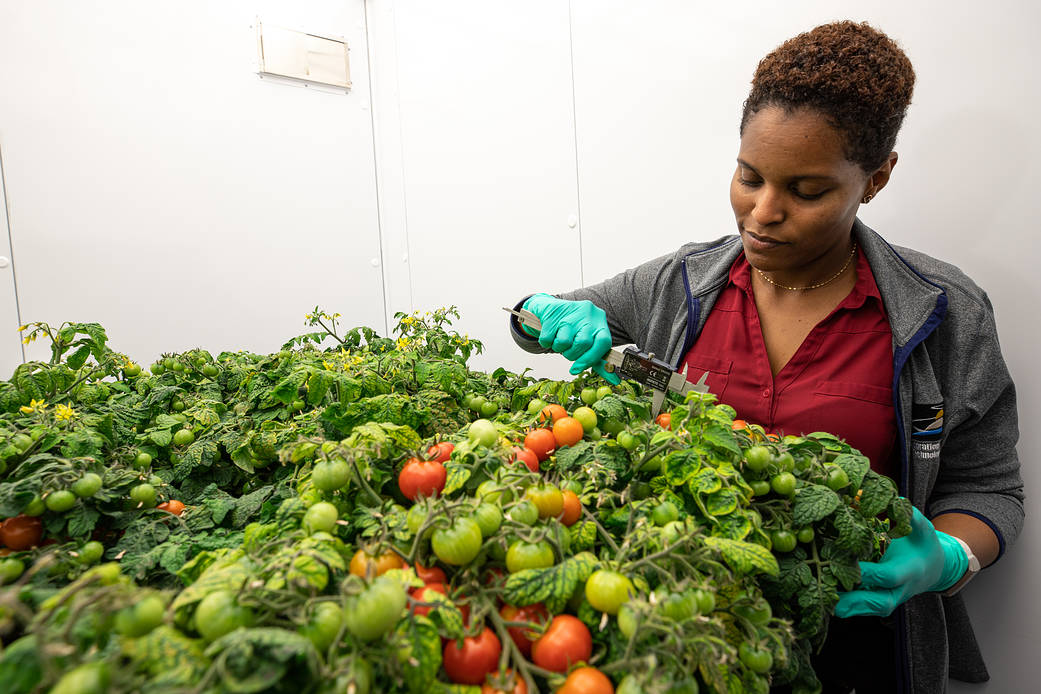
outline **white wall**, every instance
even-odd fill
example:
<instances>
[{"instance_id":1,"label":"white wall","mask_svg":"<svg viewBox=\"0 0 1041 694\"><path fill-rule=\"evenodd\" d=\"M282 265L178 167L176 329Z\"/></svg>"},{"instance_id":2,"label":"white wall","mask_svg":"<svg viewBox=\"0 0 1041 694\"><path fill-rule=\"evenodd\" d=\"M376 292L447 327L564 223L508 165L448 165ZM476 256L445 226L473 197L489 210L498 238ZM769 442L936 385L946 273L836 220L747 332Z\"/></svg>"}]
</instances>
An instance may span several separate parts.
<instances>
[{"instance_id":1,"label":"white wall","mask_svg":"<svg viewBox=\"0 0 1041 694\"><path fill-rule=\"evenodd\" d=\"M1029 1L856 3L851 0L724 3L654 0L482 0L332 0L294 5L273 2L203 3L0 3L0 133L22 320L94 319L107 324L115 344L144 362L161 350L189 347L272 349L300 328L301 315L317 303L342 312L348 322L384 329L392 312L456 304L463 310L461 329L484 340L489 350L475 363L559 376L567 372L561 357L523 355L506 337L501 307L531 291L555 291L594 282L692 239L716 238L734 228L726 191L736 153L738 113L757 60L783 40L820 23L846 17L871 21L902 43L919 73L915 99L898 145L901 158L890 187L862 211L862 218L893 241L955 262L988 291L995 306L1006 359L1019 387L1024 471L1029 493L1037 487L1039 384L1031 359L1040 338L1035 305L1041 295L1034 211L1041 142L1033 117L1041 103L1041 49L1034 36L1041 10ZM1027 528L1007 558L968 587L966 594L993 680L982 687L952 684L952 691L1033 691L1032 659L1041 643L1041 607L1032 588L1041 582L1036 494L1030 493ZM347 37L355 86L349 95L321 93L258 80L248 24L257 16L295 28ZM12 300L0 267L0 322ZM374 123L368 108L370 57Z\"/></svg>"}]
</instances>

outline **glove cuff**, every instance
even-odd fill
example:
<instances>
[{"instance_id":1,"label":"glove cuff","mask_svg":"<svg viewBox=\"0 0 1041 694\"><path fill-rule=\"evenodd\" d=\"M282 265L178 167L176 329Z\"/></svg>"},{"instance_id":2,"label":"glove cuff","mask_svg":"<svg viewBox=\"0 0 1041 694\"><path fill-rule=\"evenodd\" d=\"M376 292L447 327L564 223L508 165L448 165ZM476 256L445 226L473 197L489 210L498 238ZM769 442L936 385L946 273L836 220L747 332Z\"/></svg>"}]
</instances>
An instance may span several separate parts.
<instances>
[{"instance_id":1,"label":"glove cuff","mask_svg":"<svg viewBox=\"0 0 1041 694\"><path fill-rule=\"evenodd\" d=\"M930 590L935 591L945 591L958 582L969 568L969 558L961 542L956 538L941 531L935 531L944 553L944 565L942 573Z\"/></svg>"}]
</instances>

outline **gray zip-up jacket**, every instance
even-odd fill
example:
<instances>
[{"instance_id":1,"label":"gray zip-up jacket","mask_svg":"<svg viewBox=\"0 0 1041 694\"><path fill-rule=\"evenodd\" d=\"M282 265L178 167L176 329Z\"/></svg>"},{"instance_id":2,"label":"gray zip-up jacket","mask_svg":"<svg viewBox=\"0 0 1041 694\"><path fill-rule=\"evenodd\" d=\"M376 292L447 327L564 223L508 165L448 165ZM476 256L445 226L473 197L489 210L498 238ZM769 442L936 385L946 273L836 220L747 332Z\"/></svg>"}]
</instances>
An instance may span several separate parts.
<instances>
[{"instance_id":1,"label":"gray zip-up jacket","mask_svg":"<svg viewBox=\"0 0 1041 694\"><path fill-rule=\"evenodd\" d=\"M872 270L891 325L893 344L893 394L902 464L899 483L901 493L930 518L948 512L968 513L992 527L1000 543L999 559L1019 534L1024 517L1023 488L1016 448L1018 433L1015 389L1000 350L992 307L985 293L958 268L907 248L895 248L857 219L852 231ZM711 242L686 244L678 251L650 261L599 284L559 295L563 299L590 300L606 312L614 344L634 344L678 367L700 333L720 291L727 285L729 268L743 249L739 236L731 236ZM976 683L989 679L961 595L948 598L930 592L914 597L897 611L898 678L902 691L926 694L945 692L948 676ZM511 319L511 331L517 344L529 352L546 352Z\"/></svg>"}]
</instances>

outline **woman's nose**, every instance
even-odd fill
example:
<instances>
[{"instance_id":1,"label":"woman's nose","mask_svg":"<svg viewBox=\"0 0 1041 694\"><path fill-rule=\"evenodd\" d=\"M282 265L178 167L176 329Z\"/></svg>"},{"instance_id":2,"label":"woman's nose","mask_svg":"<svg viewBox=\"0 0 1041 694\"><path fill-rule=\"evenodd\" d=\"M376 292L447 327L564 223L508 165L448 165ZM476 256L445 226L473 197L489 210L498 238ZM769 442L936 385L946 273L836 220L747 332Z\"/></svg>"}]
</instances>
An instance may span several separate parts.
<instances>
[{"instance_id":1,"label":"woman's nose","mask_svg":"<svg viewBox=\"0 0 1041 694\"><path fill-rule=\"evenodd\" d=\"M783 195L769 186L764 185L754 192L753 197L754 201L752 215L757 224L765 226L782 221L784 217L783 200Z\"/></svg>"}]
</instances>

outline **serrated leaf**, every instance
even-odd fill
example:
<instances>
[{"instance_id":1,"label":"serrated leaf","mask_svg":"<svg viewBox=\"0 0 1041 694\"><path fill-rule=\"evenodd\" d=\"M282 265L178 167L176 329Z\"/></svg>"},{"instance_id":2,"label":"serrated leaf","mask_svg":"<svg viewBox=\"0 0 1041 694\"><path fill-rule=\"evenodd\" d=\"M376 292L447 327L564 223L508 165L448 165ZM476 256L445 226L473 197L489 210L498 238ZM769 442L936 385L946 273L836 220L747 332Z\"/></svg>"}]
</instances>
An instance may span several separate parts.
<instances>
[{"instance_id":1,"label":"serrated leaf","mask_svg":"<svg viewBox=\"0 0 1041 694\"><path fill-rule=\"evenodd\" d=\"M82 345L70 355L68 356L66 364L73 370L79 370L84 364L92 351L88 344Z\"/></svg>"},{"instance_id":2,"label":"serrated leaf","mask_svg":"<svg viewBox=\"0 0 1041 694\"><path fill-rule=\"evenodd\" d=\"M398 650L397 656L402 665L402 669L408 689L411 694L425 694L431 690L442 662L442 651L440 635L436 626L429 618L422 616L416 616L401 622L397 631L404 637L402 641L404 646Z\"/></svg>"},{"instance_id":3,"label":"serrated leaf","mask_svg":"<svg viewBox=\"0 0 1041 694\"><path fill-rule=\"evenodd\" d=\"M99 512L92 506L85 504L77 504L73 509L66 513L66 518L68 522L68 533L71 537L75 538L84 536L93 531L100 516Z\"/></svg>"},{"instance_id":4,"label":"serrated leaf","mask_svg":"<svg viewBox=\"0 0 1041 694\"><path fill-rule=\"evenodd\" d=\"M671 486L680 486L691 480L701 467L701 458L695 450L685 448L670 452L662 459L662 474Z\"/></svg>"},{"instance_id":5,"label":"serrated leaf","mask_svg":"<svg viewBox=\"0 0 1041 694\"><path fill-rule=\"evenodd\" d=\"M596 558L588 554L578 554L555 566L541 569L525 569L509 575L503 592L507 603L518 606L525 606L540 602L544 603L551 613L556 613L562 610L580 582L584 582L596 567Z\"/></svg>"},{"instance_id":6,"label":"serrated leaf","mask_svg":"<svg viewBox=\"0 0 1041 694\"><path fill-rule=\"evenodd\" d=\"M592 549L596 543L597 535L596 525L591 521L582 520L572 525L569 529L572 551L583 551Z\"/></svg>"},{"instance_id":7,"label":"serrated leaf","mask_svg":"<svg viewBox=\"0 0 1041 694\"><path fill-rule=\"evenodd\" d=\"M841 503L841 499L838 494L826 486L817 484L808 484L796 489L792 520L795 526L808 526L816 523L830 515Z\"/></svg>"},{"instance_id":8,"label":"serrated leaf","mask_svg":"<svg viewBox=\"0 0 1041 694\"><path fill-rule=\"evenodd\" d=\"M723 427L718 424L714 423L712 425L704 427L704 429L698 432L704 440L711 444L715 448L729 453L736 458L741 456L741 450L737 442L736 437L732 429Z\"/></svg>"},{"instance_id":9,"label":"serrated leaf","mask_svg":"<svg viewBox=\"0 0 1041 694\"><path fill-rule=\"evenodd\" d=\"M756 572L774 576L778 575L779 567L776 559L770 551L763 546L753 543L720 537L706 537L704 541L706 545L720 552L725 562L737 573L747 575Z\"/></svg>"},{"instance_id":10,"label":"serrated leaf","mask_svg":"<svg viewBox=\"0 0 1041 694\"><path fill-rule=\"evenodd\" d=\"M147 437L151 442L160 447L164 447L168 446L172 443L173 435L169 429L161 429L159 430L153 430L148 433Z\"/></svg>"},{"instance_id":11,"label":"serrated leaf","mask_svg":"<svg viewBox=\"0 0 1041 694\"><path fill-rule=\"evenodd\" d=\"M884 511L897 496L897 491L895 486L889 478L873 472L865 476L860 487L859 512L866 518L872 518Z\"/></svg>"},{"instance_id":12,"label":"serrated leaf","mask_svg":"<svg viewBox=\"0 0 1041 694\"><path fill-rule=\"evenodd\" d=\"M836 556L830 561L829 568L831 572L845 591L851 591L860 581L860 571L859 562L854 559L848 559L844 561Z\"/></svg>"},{"instance_id":13,"label":"serrated leaf","mask_svg":"<svg viewBox=\"0 0 1041 694\"><path fill-rule=\"evenodd\" d=\"M558 470L565 472L582 468L586 464L593 458L593 443L588 441L581 441L575 445L562 448L555 454L555 458Z\"/></svg>"},{"instance_id":14,"label":"serrated leaf","mask_svg":"<svg viewBox=\"0 0 1041 694\"><path fill-rule=\"evenodd\" d=\"M779 577L778 586L782 597L787 599L811 585L814 581L813 575L808 565L802 560L781 561L781 571Z\"/></svg>"},{"instance_id":15,"label":"serrated leaf","mask_svg":"<svg viewBox=\"0 0 1041 694\"><path fill-rule=\"evenodd\" d=\"M911 522L913 511L911 502L907 498L898 496L890 504L888 510L888 516L891 522L891 526L888 534L893 539L905 536L911 533Z\"/></svg>"},{"instance_id":16,"label":"serrated leaf","mask_svg":"<svg viewBox=\"0 0 1041 694\"><path fill-rule=\"evenodd\" d=\"M872 548L873 538L870 529L866 526L863 518L845 506L840 506L835 515L834 524L840 535L835 542L836 548L846 551L855 556L859 556L867 552Z\"/></svg>"},{"instance_id":17,"label":"serrated leaf","mask_svg":"<svg viewBox=\"0 0 1041 694\"><path fill-rule=\"evenodd\" d=\"M711 468L702 468L690 481L689 486L692 493L707 495L719 491L722 487L722 481L716 471Z\"/></svg>"},{"instance_id":18,"label":"serrated leaf","mask_svg":"<svg viewBox=\"0 0 1041 694\"><path fill-rule=\"evenodd\" d=\"M592 409L604 418L608 418L626 420L626 408L621 399L615 395L608 395L596 401L592 406Z\"/></svg>"},{"instance_id":19,"label":"serrated leaf","mask_svg":"<svg viewBox=\"0 0 1041 694\"><path fill-rule=\"evenodd\" d=\"M751 521L743 511L739 510L728 514L716 517L716 524L712 530L712 535L737 540L744 540L751 532L753 527Z\"/></svg>"}]
</instances>

